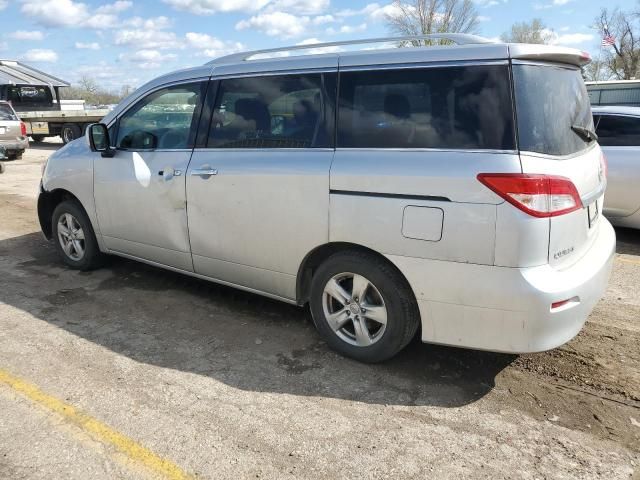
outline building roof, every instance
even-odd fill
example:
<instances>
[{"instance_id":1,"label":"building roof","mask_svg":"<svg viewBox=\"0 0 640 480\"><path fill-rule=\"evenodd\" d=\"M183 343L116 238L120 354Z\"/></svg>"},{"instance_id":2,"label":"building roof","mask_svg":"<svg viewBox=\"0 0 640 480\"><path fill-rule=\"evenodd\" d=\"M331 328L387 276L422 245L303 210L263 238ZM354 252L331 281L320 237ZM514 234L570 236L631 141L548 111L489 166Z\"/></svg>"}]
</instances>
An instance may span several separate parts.
<instances>
[{"instance_id":1,"label":"building roof","mask_svg":"<svg viewBox=\"0 0 640 480\"><path fill-rule=\"evenodd\" d=\"M54 87L69 87L69 83L19 62L11 60L0 60L0 85L22 85L39 86L46 85Z\"/></svg>"}]
</instances>

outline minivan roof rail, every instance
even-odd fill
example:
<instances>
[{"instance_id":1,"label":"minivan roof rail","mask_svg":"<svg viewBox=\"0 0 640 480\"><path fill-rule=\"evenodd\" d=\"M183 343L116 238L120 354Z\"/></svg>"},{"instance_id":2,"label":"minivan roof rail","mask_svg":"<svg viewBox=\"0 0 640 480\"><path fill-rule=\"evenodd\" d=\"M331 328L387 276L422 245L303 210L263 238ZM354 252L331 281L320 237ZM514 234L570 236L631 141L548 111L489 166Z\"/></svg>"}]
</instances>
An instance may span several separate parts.
<instances>
[{"instance_id":1,"label":"minivan roof rail","mask_svg":"<svg viewBox=\"0 0 640 480\"><path fill-rule=\"evenodd\" d=\"M481 44L495 43L490 40L476 35L457 33L437 33L431 34L391 37L372 38L356 40L340 41L321 43L297 45L277 48L240 52L220 57L207 63L207 65L219 65L233 63L237 63L249 60L252 56L292 51L331 47L392 42L408 42L422 40L448 40L458 45Z\"/></svg>"}]
</instances>

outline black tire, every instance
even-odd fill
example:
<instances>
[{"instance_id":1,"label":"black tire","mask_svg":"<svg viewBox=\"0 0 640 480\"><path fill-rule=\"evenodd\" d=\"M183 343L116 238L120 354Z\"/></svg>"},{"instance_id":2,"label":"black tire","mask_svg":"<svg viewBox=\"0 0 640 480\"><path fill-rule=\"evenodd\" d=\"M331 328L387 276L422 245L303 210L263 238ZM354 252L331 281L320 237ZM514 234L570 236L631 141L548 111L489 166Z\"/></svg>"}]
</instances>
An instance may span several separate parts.
<instances>
[{"instance_id":1,"label":"black tire","mask_svg":"<svg viewBox=\"0 0 640 480\"><path fill-rule=\"evenodd\" d=\"M319 332L333 349L346 356L367 363L381 362L394 356L406 346L415 335L420 323L420 316L415 298L405 278L387 262L372 254L356 250L338 252L328 258L315 272L312 280L310 302L312 317ZM325 287L329 281L346 272L364 277L373 285L375 296L379 294L386 309L386 326L375 342L367 346L354 345L344 339L344 329L342 337L329 325L325 311ZM354 316L350 321L355 325L356 321ZM372 291L369 286L368 292Z\"/></svg>"},{"instance_id":2,"label":"black tire","mask_svg":"<svg viewBox=\"0 0 640 480\"><path fill-rule=\"evenodd\" d=\"M32 140L35 142L43 142L46 137L44 136L46 135L31 135Z\"/></svg>"},{"instance_id":3,"label":"black tire","mask_svg":"<svg viewBox=\"0 0 640 480\"><path fill-rule=\"evenodd\" d=\"M56 249L61 258L66 265L74 269L85 271L91 270L97 268L103 264L105 256L99 249L95 234L88 217L81 205L76 200L65 200L58 205L55 209L52 216L52 234ZM59 219L66 214L70 214L77 222L81 228L84 234L84 238L81 242L84 252L81 258L74 258L65 252L59 232Z\"/></svg>"},{"instance_id":4,"label":"black tire","mask_svg":"<svg viewBox=\"0 0 640 480\"><path fill-rule=\"evenodd\" d=\"M79 125L71 123L67 123L62 126L60 135L65 145L70 142L82 136L82 130Z\"/></svg>"},{"instance_id":5,"label":"black tire","mask_svg":"<svg viewBox=\"0 0 640 480\"><path fill-rule=\"evenodd\" d=\"M22 158L24 151L15 151L7 154L7 159L10 160L18 160Z\"/></svg>"}]
</instances>

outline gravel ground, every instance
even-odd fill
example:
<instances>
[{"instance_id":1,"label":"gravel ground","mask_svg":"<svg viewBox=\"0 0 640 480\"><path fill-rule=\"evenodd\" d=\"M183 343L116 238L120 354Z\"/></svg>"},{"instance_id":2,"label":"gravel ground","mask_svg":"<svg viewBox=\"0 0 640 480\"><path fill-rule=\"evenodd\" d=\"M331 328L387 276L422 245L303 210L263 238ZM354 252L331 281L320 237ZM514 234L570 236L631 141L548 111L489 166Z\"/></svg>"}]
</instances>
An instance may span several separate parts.
<instances>
[{"instance_id":1,"label":"gravel ground","mask_svg":"<svg viewBox=\"0 0 640 480\"><path fill-rule=\"evenodd\" d=\"M640 231L618 229L618 252L610 287L579 336L563 347L543 354L516 356L426 345L416 342L391 362L373 366L356 363L332 353L314 331L307 311L256 296L121 259L112 259L105 268L85 274L65 269L39 231L34 207L42 162L60 144L52 141L33 145L21 161L7 162L0 184L0 371L17 377L127 437L188 474L201 478L570 478L640 479ZM159 476L136 457L119 451L111 441L89 435L86 428L0 382L0 478L146 478Z\"/></svg>"}]
</instances>

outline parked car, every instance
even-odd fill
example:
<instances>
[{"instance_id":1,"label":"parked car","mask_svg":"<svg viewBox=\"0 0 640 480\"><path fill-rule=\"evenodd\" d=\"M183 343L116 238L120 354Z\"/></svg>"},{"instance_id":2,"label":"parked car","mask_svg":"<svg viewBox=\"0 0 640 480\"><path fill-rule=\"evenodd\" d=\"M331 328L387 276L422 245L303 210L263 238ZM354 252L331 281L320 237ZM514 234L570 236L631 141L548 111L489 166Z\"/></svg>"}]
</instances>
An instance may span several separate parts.
<instances>
[{"instance_id":1,"label":"parked car","mask_svg":"<svg viewBox=\"0 0 640 480\"><path fill-rule=\"evenodd\" d=\"M4 146L9 159L16 159L21 157L28 145L28 139L25 125L18 117L9 102L0 101L0 145Z\"/></svg>"},{"instance_id":2,"label":"parked car","mask_svg":"<svg viewBox=\"0 0 640 480\"><path fill-rule=\"evenodd\" d=\"M608 184L603 212L614 225L640 229L640 107L606 106L608 107L593 107L594 122L598 136L598 141L606 157L608 165Z\"/></svg>"},{"instance_id":3,"label":"parked car","mask_svg":"<svg viewBox=\"0 0 640 480\"><path fill-rule=\"evenodd\" d=\"M167 74L143 86L79 139L53 154L44 170L38 208L42 229L69 267L84 270L96 267L106 252L301 305L309 304L316 327L332 348L357 360L373 362L390 358L405 346L419 329L422 341L504 352L535 352L553 348L575 337L607 286L615 247L615 230L600 214L605 186L601 149L594 140L592 114L579 68L589 61L581 51L553 46L495 44L471 35L441 35L395 39L446 38L458 45L252 59L275 50L230 55L203 66Z\"/></svg>"}]
</instances>

